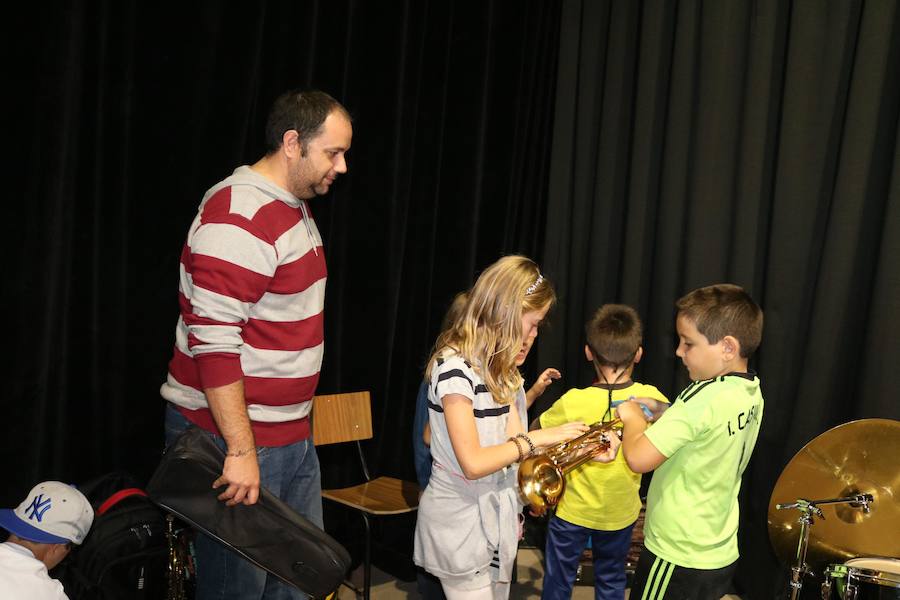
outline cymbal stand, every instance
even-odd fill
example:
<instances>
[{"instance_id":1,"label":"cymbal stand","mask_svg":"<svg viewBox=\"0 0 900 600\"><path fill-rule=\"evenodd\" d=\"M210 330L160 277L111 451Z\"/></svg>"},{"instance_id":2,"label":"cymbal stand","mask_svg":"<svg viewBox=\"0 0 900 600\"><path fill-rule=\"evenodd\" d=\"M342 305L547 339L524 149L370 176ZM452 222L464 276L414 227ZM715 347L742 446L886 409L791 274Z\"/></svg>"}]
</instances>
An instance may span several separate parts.
<instances>
[{"instance_id":1,"label":"cymbal stand","mask_svg":"<svg viewBox=\"0 0 900 600\"><path fill-rule=\"evenodd\" d=\"M800 524L800 532L795 565L791 568L790 595L790 600L798 600L802 586L803 577L809 574L815 575L806 563L808 547L810 528L814 523L814 517L825 518L819 506L829 504L849 504L855 507L861 507L866 514L870 511L869 504L875 500L871 494L859 494L852 496L838 498L815 500L798 499L796 502L776 505L776 509L796 509L800 511L801 515L798 520Z\"/></svg>"}]
</instances>

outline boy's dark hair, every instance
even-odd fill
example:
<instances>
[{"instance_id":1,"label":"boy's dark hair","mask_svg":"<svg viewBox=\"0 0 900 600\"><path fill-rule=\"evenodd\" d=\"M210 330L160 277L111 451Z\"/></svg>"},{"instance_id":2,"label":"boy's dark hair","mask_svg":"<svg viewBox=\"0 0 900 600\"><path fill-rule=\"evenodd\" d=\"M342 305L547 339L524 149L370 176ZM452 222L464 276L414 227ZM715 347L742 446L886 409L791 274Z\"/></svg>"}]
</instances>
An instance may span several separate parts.
<instances>
[{"instance_id":1,"label":"boy's dark hair","mask_svg":"<svg viewBox=\"0 0 900 600\"><path fill-rule=\"evenodd\" d=\"M293 90L283 94L276 99L271 108L268 116L265 133L267 154L271 155L281 147L284 133L290 130L296 130L301 144L302 155L305 156L308 142L319 134L328 115L337 110L350 121L351 117L346 109L336 100L326 93L318 90Z\"/></svg>"},{"instance_id":2,"label":"boy's dark hair","mask_svg":"<svg viewBox=\"0 0 900 600\"><path fill-rule=\"evenodd\" d=\"M763 327L763 312L746 291L739 286L731 284L717 284L694 290L681 298L676 303L678 314L691 320L699 332L705 336L710 344L716 344L727 335L733 336L741 344L740 354L742 358L749 358L760 345Z\"/></svg>"},{"instance_id":3,"label":"boy's dark hair","mask_svg":"<svg viewBox=\"0 0 900 600\"><path fill-rule=\"evenodd\" d=\"M602 366L621 367L630 365L634 360L636 354L642 343L642 323L637 313L631 306L616 304L607 304L600 307L587 323L585 328L587 343L597 363Z\"/></svg>"}]
</instances>

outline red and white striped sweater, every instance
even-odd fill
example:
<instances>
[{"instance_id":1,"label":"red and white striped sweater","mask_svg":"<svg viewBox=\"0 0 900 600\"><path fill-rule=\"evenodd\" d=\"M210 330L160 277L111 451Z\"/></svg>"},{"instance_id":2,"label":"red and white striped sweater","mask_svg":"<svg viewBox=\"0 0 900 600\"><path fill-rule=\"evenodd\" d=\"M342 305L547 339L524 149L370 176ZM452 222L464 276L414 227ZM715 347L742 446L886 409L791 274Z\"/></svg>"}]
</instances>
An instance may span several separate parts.
<instances>
[{"instance_id":1,"label":"red and white striped sweater","mask_svg":"<svg viewBox=\"0 0 900 600\"><path fill-rule=\"evenodd\" d=\"M192 422L213 433L218 433L202 389L226 385L243 379L248 412L257 446L282 446L310 437L308 416L319 376L323 355L323 316L326 267L321 238L305 203L244 165L205 194L184 246L180 262L180 317L177 324L175 349L161 393Z\"/></svg>"}]
</instances>

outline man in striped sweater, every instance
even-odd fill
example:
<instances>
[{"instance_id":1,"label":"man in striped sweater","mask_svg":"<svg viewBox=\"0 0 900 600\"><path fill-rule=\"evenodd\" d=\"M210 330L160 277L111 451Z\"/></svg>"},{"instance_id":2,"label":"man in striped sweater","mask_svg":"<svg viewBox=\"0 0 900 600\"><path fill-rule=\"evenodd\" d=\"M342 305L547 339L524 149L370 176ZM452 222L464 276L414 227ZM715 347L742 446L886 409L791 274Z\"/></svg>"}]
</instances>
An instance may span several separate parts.
<instances>
[{"instance_id":1,"label":"man in striped sweater","mask_svg":"<svg viewBox=\"0 0 900 600\"><path fill-rule=\"evenodd\" d=\"M323 315L326 266L320 237L306 200L326 193L338 175L348 172L345 157L352 139L351 119L343 105L319 90L283 94L274 102L266 127L267 154L253 165L238 167L233 174L206 192L190 230L180 260L180 309L174 352L161 393L168 402L166 417L167 444L192 423L206 430L226 453L223 473L214 484L226 505L256 503L260 484L322 528L320 472L308 419L323 357ZM202 534L196 543L198 569L197 598L283 598L298 593Z\"/></svg>"}]
</instances>

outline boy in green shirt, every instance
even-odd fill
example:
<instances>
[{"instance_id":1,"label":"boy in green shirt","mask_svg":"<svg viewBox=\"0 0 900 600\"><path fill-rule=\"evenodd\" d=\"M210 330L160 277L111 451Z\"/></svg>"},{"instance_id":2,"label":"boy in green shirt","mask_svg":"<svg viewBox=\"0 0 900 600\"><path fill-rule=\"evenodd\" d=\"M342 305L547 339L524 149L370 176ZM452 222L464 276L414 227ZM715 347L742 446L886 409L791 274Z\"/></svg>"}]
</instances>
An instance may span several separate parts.
<instances>
[{"instance_id":1,"label":"boy in green shirt","mask_svg":"<svg viewBox=\"0 0 900 600\"><path fill-rule=\"evenodd\" d=\"M621 449L630 468L641 473L656 469L648 493L644 545L629 598L633 600L660 600L665 598L718 599L727 592L737 562L738 496L741 479L757 440L763 409L759 379L748 368L748 360L760 343L763 326L763 311L742 288L725 283L694 290L676 302L679 345L675 354L683 360L692 382L649 430L638 403L627 402L617 408L624 425Z\"/></svg>"},{"instance_id":2,"label":"boy in green shirt","mask_svg":"<svg viewBox=\"0 0 900 600\"><path fill-rule=\"evenodd\" d=\"M587 462L569 473L566 478L566 490L548 524L542 600L567 600L571 597L581 554L590 539L593 557L596 600L622 600L626 586L625 560L630 547L632 530L641 508L639 492L641 476L629 469L621 453L611 463ZM585 357L595 366L596 382L588 388L569 390L540 416L540 426L547 428L571 421L590 423L611 421L616 417L617 405L632 397L645 397L642 401L656 408L658 404L647 402L646 397L668 404L666 397L653 386L632 381L632 371L642 356L642 326L637 311L626 305L608 304L601 307L586 325Z\"/></svg>"}]
</instances>

